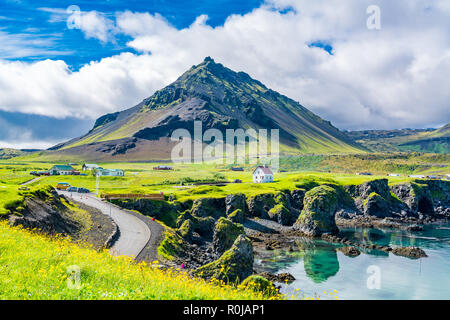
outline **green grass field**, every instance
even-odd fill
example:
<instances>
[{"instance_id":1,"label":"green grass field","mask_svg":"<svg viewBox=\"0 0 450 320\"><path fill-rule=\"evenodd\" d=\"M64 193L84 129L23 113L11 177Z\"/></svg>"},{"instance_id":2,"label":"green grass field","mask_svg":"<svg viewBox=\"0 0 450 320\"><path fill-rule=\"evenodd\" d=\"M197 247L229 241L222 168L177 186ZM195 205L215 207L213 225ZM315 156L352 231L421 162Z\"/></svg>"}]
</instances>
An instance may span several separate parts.
<instances>
[{"instance_id":1,"label":"green grass field","mask_svg":"<svg viewBox=\"0 0 450 320\"><path fill-rule=\"evenodd\" d=\"M281 172L276 174L274 183L266 184L252 184L252 171L255 165L245 165L243 172L230 171L230 166L211 164L173 164L174 170L170 171L156 171L152 169L159 163L98 163L105 168L119 168L125 170L125 177L101 177L99 184L99 193L156 193L163 192L167 195L174 195L178 200L193 199L203 197L222 197L234 193L244 193L248 195L271 192L287 189L293 189L298 186L312 181L318 183L335 183L343 185L359 184L365 181L381 178L388 178L391 184L410 180L408 174L442 174L450 172L450 156L445 154L429 154L400 153L396 154L375 154L322 156L318 155L291 157L281 157L280 162ZM28 172L49 169L54 163L26 161L18 161L13 159L0 162L0 209L6 202L14 199L19 184L34 178ZM96 191L96 177L90 174L86 176L55 176L43 177L29 186L55 185L59 182L66 182L74 186L87 188L94 192ZM369 176L359 176L354 173L368 170L375 175ZM399 173L401 177L386 177L386 173ZM229 182L221 186L201 185L207 183L222 183ZM244 183L230 183L239 178ZM75 167L81 170L81 164Z\"/></svg>"},{"instance_id":2,"label":"green grass field","mask_svg":"<svg viewBox=\"0 0 450 320\"><path fill-rule=\"evenodd\" d=\"M51 238L18 228L8 227L5 221L0 223L0 299L155 299L161 300L176 299L188 299L192 300L203 299L227 299L231 300L280 298L282 297L269 297L262 293L247 289L222 284L214 281L210 282L188 277L185 273L172 269L165 271L144 263L137 264L127 257L112 257L106 250L98 252L88 246L78 245L60 237ZM77 279L75 270L79 270L79 283Z\"/></svg>"}]
</instances>

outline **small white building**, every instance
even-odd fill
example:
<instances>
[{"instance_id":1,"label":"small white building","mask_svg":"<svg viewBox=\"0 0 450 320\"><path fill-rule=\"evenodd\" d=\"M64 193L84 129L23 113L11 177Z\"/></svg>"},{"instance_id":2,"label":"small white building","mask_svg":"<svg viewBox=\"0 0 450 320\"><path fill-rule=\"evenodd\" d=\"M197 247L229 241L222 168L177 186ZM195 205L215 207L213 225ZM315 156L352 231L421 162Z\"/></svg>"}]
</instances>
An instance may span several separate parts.
<instances>
[{"instance_id":1,"label":"small white building","mask_svg":"<svg viewBox=\"0 0 450 320\"><path fill-rule=\"evenodd\" d=\"M409 175L410 178L424 179L427 178L423 175Z\"/></svg>"},{"instance_id":2,"label":"small white building","mask_svg":"<svg viewBox=\"0 0 450 320\"><path fill-rule=\"evenodd\" d=\"M401 175L396 173L395 173L392 173L388 174L388 176L393 177L398 177Z\"/></svg>"},{"instance_id":3,"label":"small white building","mask_svg":"<svg viewBox=\"0 0 450 320\"><path fill-rule=\"evenodd\" d=\"M82 171L86 171L96 169L101 169L101 167L96 164L83 164L82 169Z\"/></svg>"},{"instance_id":4,"label":"small white building","mask_svg":"<svg viewBox=\"0 0 450 320\"><path fill-rule=\"evenodd\" d=\"M254 170L253 175L253 183L268 183L273 182L273 173L269 167L265 165L266 166L259 166Z\"/></svg>"},{"instance_id":5,"label":"small white building","mask_svg":"<svg viewBox=\"0 0 450 320\"><path fill-rule=\"evenodd\" d=\"M124 171L120 169L103 169L99 168L101 169L97 169L97 171L96 171L99 176L124 176Z\"/></svg>"}]
</instances>

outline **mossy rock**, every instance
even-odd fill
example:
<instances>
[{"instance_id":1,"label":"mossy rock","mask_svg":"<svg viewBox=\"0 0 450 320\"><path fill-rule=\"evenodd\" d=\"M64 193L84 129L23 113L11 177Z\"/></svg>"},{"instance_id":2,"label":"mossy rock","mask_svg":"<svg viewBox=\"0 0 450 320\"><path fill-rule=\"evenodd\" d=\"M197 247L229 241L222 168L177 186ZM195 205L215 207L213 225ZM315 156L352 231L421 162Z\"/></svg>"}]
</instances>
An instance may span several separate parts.
<instances>
[{"instance_id":1,"label":"mossy rock","mask_svg":"<svg viewBox=\"0 0 450 320\"><path fill-rule=\"evenodd\" d=\"M390 202L378 194L374 192L373 192L364 200L363 205L364 214L369 216L373 216L381 218L384 218L390 216L389 207Z\"/></svg>"},{"instance_id":2,"label":"mossy rock","mask_svg":"<svg viewBox=\"0 0 450 320\"><path fill-rule=\"evenodd\" d=\"M182 224L187 220L191 220L193 226L193 230L202 236L209 239L213 236L215 224L215 219L211 217L205 217L205 218L194 216L189 211L185 211L179 215L176 221L176 226L181 229Z\"/></svg>"},{"instance_id":3,"label":"mossy rock","mask_svg":"<svg viewBox=\"0 0 450 320\"><path fill-rule=\"evenodd\" d=\"M214 232L213 243L216 254L221 254L227 250L231 247L238 236L245 233L244 228L241 224L234 223L230 220L222 217L218 221L215 228Z\"/></svg>"},{"instance_id":4,"label":"mossy rock","mask_svg":"<svg viewBox=\"0 0 450 320\"><path fill-rule=\"evenodd\" d=\"M325 233L335 234L339 232L335 222L335 214L338 207L338 195L335 189L329 186L324 185L312 189L305 194L304 203L304 207L294 226L297 229L309 236L317 237Z\"/></svg>"},{"instance_id":5,"label":"mossy rock","mask_svg":"<svg viewBox=\"0 0 450 320\"><path fill-rule=\"evenodd\" d=\"M185 220L178 230L178 234L184 239L189 242L193 239L192 238L194 231L194 226L193 222L189 219Z\"/></svg>"},{"instance_id":6,"label":"mossy rock","mask_svg":"<svg viewBox=\"0 0 450 320\"><path fill-rule=\"evenodd\" d=\"M235 211L236 210L241 210L242 212L246 212L246 205L247 207L246 201L246 197L244 194L240 193L238 194L232 194L228 195L225 199L226 209L226 214L228 215Z\"/></svg>"},{"instance_id":7,"label":"mossy rock","mask_svg":"<svg viewBox=\"0 0 450 320\"><path fill-rule=\"evenodd\" d=\"M248 277L240 284L241 289L242 288L249 289L256 292L261 292L268 296L272 296L277 294L278 292L273 283L267 279L259 275L252 275Z\"/></svg>"},{"instance_id":8,"label":"mossy rock","mask_svg":"<svg viewBox=\"0 0 450 320\"><path fill-rule=\"evenodd\" d=\"M202 198L194 200L193 205L191 210L191 214L200 217L213 217L217 219L225 216L226 207L225 202L225 198Z\"/></svg>"},{"instance_id":9,"label":"mossy rock","mask_svg":"<svg viewBox=\"0 0 450 320\"><path fill-rule=\"evenodd\" d=\"M248 215L251 217L255 217L267 219L269 218L268 211L274 207L277 204L275 200L275 195L272 193L268 193L266 194L261 194L249 197L247 200Z\"/></svg>"},{"instance_id":10,"label":"mossy rock","mask_svg":"<svg viewBox=\"0 0 450 320\"><path fill-rule=\"evenodd\" d=\"M163 241L160 244L158 248L158 253L163 257L168 260L173 260L184 257L189 247L187 242L176 232L172 229L166 228Z\"/></svg>"},{"instance_id":11,"label":"mossy rock","mask_svg":"<svg viewBox=\"0 0 450 320\"><path fill-rule=\"evenodd\" d=\"M212 262L198 268L192 272L192 275L206 279L215 279L223 281L227 283L238 284L248 277L253 273L253 267L254 259L252 243L250 239L244 235L240 235L235 241L230 249L225 252L220 258Z\"/></svg>"},{"instance_id":12,"label":"mossy rock","mask_svg":"<svg viewBox=\"0 0 450 320\"><path fill-rule=\"evenodd\" d=\"M278 205L280 204L287 208L290 208L291 204L290 198L290 194L289 190L285 190L283 191L282 191L275 193L274 198L276 204Z\"/></svg>"},{"instance_id":13,"label":"mossy rock","mask_svg":"<svg viewBox=\"0 0 450 320\"><path fill-rule=\"evenodd\" d=\"M283 204L278 204L270 210L269 210L268 214L271 220L275 221L281 224L286 226L290 224L291 220L291 214L290 210L286 208Z\"/></svg>"},{"instance_id":14,"label":"mossy rock","mask_svg":"<svg viewBox=\"0 0 450 320\"><path fill-rule=\"evenodd\" d=\"M244 212L240 209L238 209L229 214L227 218L233 222L236 223L243 223L245 219L245 217Z\"/></svg>"}]
</instances>

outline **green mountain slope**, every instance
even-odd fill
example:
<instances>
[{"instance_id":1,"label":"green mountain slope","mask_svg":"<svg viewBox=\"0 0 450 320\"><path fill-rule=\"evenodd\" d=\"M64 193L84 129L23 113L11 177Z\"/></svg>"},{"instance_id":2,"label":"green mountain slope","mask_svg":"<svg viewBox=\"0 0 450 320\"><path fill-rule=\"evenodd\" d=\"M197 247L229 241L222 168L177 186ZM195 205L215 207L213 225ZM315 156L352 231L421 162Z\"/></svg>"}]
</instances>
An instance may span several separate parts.
<instances>
[{"instance_id":1,"label":"green mountain slope","mask_svg":"<svg viewBox=\"0 0 450 320\"><path fill-rule=\"evenodd\" d=\"M34 152L36 152L40 150L28 149L21 149L23 150L18 149L4 148L0 148L0 159L3 160L9 159L22 156L26 156Z\"/></svg>"},{"instance_id":2,"label":"green mountain slope","mask_svg":"<svg viewBox=\"0 0 450 320\"><path fill-rule=\"evenodd\" d=\"M438 129L413 129L391 130L369 130L348 132L348 135L358 143L364 146L371 151L380 152L387 152L410 151L433 153L450 153L450 123Z\"/></svg>"},{"instance_id":3,"label":"green mountain slope","mask_svg":"<svg viewBox=\"0 0 450 320\"><path fill-rule=\"evenodd\" d=\"M96 154L102 159L108 156L118 158L135 158L168 159L173 145L169 140L174 129L184 128L192 132L194 120L202 121L204 129L215 128L220 130L242 128L280 129L280 150L285 153L357 153L365 150L345 134L295 101L268 88L244 72L235 72L207 57L201 64L194 66L173 83L157 92L134 107L124 111L106 115L99 118L90 132L83 136L51 148L56 153Z\"/></svg>"}]
</instances>

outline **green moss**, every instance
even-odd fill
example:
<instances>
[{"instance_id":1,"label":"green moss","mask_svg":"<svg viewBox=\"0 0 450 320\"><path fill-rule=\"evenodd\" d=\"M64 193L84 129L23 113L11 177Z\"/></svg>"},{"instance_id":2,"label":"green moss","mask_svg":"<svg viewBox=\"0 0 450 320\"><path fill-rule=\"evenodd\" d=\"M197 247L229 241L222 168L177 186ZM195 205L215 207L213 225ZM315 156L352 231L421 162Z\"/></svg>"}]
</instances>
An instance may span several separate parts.
<instances>
[{"instance_id":1,"label":"green moss","mask_svg":"<svg viewBox=\"0 0 450 320\"><path fill-rule=\"evenodd\" d=\"M249 289L257 292L261 292L268 296L276 295L277 291L273 283L265 278L261 276L257 275L251 275L243 281L240 285L240 287Z\"/></svg>"},{"instance_id":2,"label":"green moss","mask_svg":"<svg viewBox=\"0 0 450 320\"><path fill-rule=\"evenodd\" d=\"M251 275L253 268L253 257L244 256L236 245L236 242L242 240L244 241L243 245L251 248L251 242L247 237L241 236L230 249L223 253L220 258L197 269L193 273L192 275L208 279L214 279L221 280L228 283L234 284L238 284L246 278Z\"/></svg>"},{"instance_id":3,"label":"green moss","mask_svg":"<svg viewBox=\"0 0 450 320\"><path fill-rule=\"evenodd\" d=\"M214 218L210 217L199 217L192 215L190 211L186 209L186 211L180 214L176 221L176 226L180 228L186 220L191 220L193 228L193 230L201 235L208 238L212 236L214 230L215 222Z\"/></svg>"},{"instance_id":4,"label":"green moss","mask_svg":"<svg viewBox=\"0 0 450 320\"><path fill-rule=\"evenodd\" d=\"M189 219L187 220L185 220L178 230L178 234L184 239L188 241L191 239L194 231L194 226L191 220Z\"/></svg>"},{"instance_id":5,"label":"green moss","mask_svg":"<svg viewBox=\"0 0 450 320\"><path fill-rule=\"evenodd\" d=\"M239 223L243 223L244 219L244 214L242 210L241 209L237 209L228 215L228 220L229 218L232 222Z\"/></svg>"},{"instance_id":6,"label":"green moss","mask_svg":"<svg viewBox=\"0 0 450 320\"><path fill-rule=\"evenodd\" d=\"M291 214L289 210L282 204L277 204L277 205L268 211L269 218L273 220L278 222L283 225L288 225L290 221L291 217Z\"/></svg>"},{"instance_id":7,"label":"green moss","mask_svg":"<svg viewBox=\"0 0 450 320\"><path fill-rule=\"evenodd\" d=\"M313 236L317 236L325 232L333 232L338 231L334 221L331 216L337 209L339 197L335 189L329 186L324 185L312 189L305 194L304 203L304 207L296 223L299 227L307 227L303 231Z\"/></svg>"},{"instance_id":8,"label":"green moss","mask_svg":"<svg viewBox=\"0 0 450 320\"><path fill-rule=\"evenodd\" d=\"M215 248L217 252L221 253L227 250L231 247L238 236L245 233L244 228L242 224L234 223L230 220L226 218L221 217L218 221L215 228L214 235L214 242Z\"/></svg>"},{"instance_id":9,"label":"green moss","mask_svg":"<svg viewBox=\"0 0 450 320\"><path fill-rule=\"evenodd\" d=\"M164 235L164 240L160 244L157 250L159 254L163 257L168 260L174 260L180 257L183 257L188 249L188 245L181 236L177 234L174 230L170 228L166 228Z\"/></svg>"}]
</instances>

